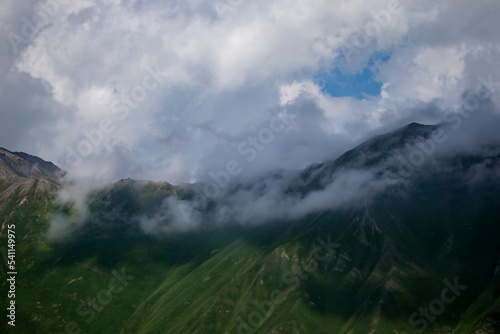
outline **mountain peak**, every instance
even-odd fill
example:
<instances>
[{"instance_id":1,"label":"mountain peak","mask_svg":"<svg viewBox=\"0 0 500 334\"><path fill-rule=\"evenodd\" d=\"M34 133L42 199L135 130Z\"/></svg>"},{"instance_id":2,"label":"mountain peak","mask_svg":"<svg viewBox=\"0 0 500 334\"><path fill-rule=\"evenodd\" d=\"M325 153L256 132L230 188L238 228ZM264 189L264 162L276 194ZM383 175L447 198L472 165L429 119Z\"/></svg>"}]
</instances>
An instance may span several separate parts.
<instances>
[{"instance_id":1,"label":"mountain peak","mask_svg":"<svg viewBox=\"0 0 500 334\"><path fill-rule=\"evenodd\" d=\"M420 123L414 122L411 123L405 126L407 128L414 128L423 127L427 127L430 125L425 125Z\"/></svg>"}]
</instances>

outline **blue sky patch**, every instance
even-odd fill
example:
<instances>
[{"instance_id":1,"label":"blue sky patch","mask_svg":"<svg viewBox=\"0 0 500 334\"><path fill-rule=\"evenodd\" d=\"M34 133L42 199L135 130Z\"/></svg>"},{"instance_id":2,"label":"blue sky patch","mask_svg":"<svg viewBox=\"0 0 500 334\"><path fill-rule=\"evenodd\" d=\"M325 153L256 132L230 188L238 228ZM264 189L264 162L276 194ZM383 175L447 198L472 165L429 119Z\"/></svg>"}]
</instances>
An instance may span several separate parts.
<instances>
[{"instance_id":1,"label":"blue sky patch","mask_svg":"<svg viewBox=\"0 0 500 334\"><path fill-rule=\"evenodd\" d=\"M381 92L382 83L375 80L374 75L373 68L377 68L380 63L387 62L390 58L390 53L383 53L381 52L374 55L369 61L363 71L352 74L353 73L344 73L341 69L337 68L331 72L319 74L315 78L315 82L321 86L323 91L324 92L334 97L342 97L349 96L361 99L365 98L367 96L378 96Z\"/></svg>"},{"instance_id":2,"label":"blue sky patch","mask_svg":"<svg viewBox=\"0 0 500 334\"><path fill-rule=\"evenodd\" d=\"M371 70L365 68L362 72L354 74L355 75L341 73L341 71L337 69L326 75L321 75L316 78L316 82L322 87L323 91L334 97L340 97L351 96L360 99L364 98L366 95L375 96L380 95L382 83L374 81L373 75L374 76Z\"/></svg>"}]
</instances>

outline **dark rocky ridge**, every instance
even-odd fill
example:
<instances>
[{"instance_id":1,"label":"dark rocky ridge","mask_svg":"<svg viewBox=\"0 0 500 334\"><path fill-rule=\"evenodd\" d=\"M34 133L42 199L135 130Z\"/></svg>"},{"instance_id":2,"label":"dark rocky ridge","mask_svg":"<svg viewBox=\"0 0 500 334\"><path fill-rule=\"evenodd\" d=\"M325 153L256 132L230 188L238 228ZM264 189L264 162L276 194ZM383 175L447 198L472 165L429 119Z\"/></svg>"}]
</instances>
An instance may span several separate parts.
<instances>
[{"instance_id":1,"label":"dark rocky ridge","mask_svg":"<svg viewBox=\"0 0 500 334\"><path fill-rule=\"evenodd\" d=\"M12 152L4 148L0 148L0 179L10 181L18 179L43 179L49 181L57 182L60 177L64 175L64 171L53 164L35 156L20 152Z\"/></svg>"}]
</instances>

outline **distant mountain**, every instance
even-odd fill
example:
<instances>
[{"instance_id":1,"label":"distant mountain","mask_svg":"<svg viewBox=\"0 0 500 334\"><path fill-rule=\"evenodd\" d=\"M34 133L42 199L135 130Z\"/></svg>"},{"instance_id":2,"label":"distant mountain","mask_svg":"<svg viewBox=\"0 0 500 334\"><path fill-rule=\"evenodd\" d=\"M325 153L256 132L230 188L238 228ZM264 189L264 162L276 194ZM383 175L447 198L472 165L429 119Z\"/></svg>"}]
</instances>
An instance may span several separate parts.
<instances>
[{"instance_id":1,"label":"distant mountain","mask_svg":"<svg viewBox=\"0 0 500 334\"><path fill-rule=\"evenodd\" d=\"M199 185L173 186L165 182L123 180L91 193L87 200L88 213L79 221L75 205L54 202L49 193L44 197L35 191L3 199L0 218L16 223L23 242L19 255L18 329L22 332L149 333L300 333L383 334L434 333L474 334L500 333L500 149L493 145L470 152L432 154L410 174L398 175L402 157L407 160L418 144L430 138L443 126L427 126L413 123L396 131L370 139L338 158L292 173L276 172L248 183L230 185L221 197L205 198ZM248 200L257 203L277 189L282 189L284 198L313 198L345 175L346 171L369 171L370 179L378 188L369 199L345 206L327 206L304 215L260 224L242 223L234 219L220 220L228 214L226 205L246 191L252 193ZM50 223L46 212L51 212L53 228L63 224L71 225L74 233L56 242L46 239ZM202 221L191 230L169 229L175 224L192 224L188 215L194 213ZM332 193L338 197L352 191L353 184L347 183ZM118 278L120 289L107 290ZM388 182L387 175L399 178L402 182ZM182 205L190 207L187 218L182 212ZM3 311L8 306L0 299Z\"/></svg>"},{"instance_id":2,"label":"distant mountain","mask_svg":"<svg viewBox=\"0 0 500 334\"><path fill-rule=\"evenodd\" d=\"M37 157L21 152L12 152L4 148L0 148L0 209L4 207L7 199L10 196L15 192L18 191L20 195L26 195L36 184L36 189L44 193L53 192L61 186L60 179L65 172L50 162L45 161Z\"/></svg>"},{"instance_id":3,"label":"distant mountain","mask_svg":"<svg viewBox=\"0 0 500 334\"><path fill-rule=\"evenodd\" d=\"M0 148L0 179L5 180L13 180L21 178L24 179L43 179L52 181L56 181L62 176L64 172L52 163L43 160L37 157L21 152L11 152L3 148Z\"/></svg>"},{"instance_id":4,"label":"distant mountain","mask_svg":"<svg viewBox=\"0 0 500 334\"><path fill-rule=\"evenodd\" d=\"M426 140L437 130L443 127L439 125L424 125L416 123L411 124L391 132L373 137L335 159L312 165L300 173L296 179L296 183L291 185L292 191L299 191L316 190L325 187L331 180L334 174L342 170L357 169L367 169L374 168L380 173L397 169L397 165L393 158L402 152L409 146L417 142ZM303 188L304 183L308 185L307 188Z\"/></svg>"}]
</instances>

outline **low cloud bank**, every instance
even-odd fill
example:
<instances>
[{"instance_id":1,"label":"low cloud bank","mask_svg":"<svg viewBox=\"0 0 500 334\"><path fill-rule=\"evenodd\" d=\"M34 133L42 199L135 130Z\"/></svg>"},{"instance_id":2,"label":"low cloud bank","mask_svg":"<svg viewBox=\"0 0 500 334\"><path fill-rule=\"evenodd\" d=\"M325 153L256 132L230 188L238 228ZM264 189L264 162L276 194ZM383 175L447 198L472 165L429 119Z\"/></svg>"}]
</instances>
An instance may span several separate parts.
<instances>
[{"instance_id":1,"label":"low cloud bank","mask_svg":"<svg viewBox=\"0 0 500 334\"><path fill-rule=\"evenodd\" d=\"M153 235L162 235L187 232L203 228L223 227L229 224L256 225L272 222L297 220L311 213L368 205L377 195L395 185L401 189L419 179L449 173L469 184L487 181L497 182L500 175L498 166L500 159L500 113L494 104L486 103L479 111L464 118L464 113L458 112L447 117L448 121L435 128L416 126L398 130L398 137L384 136L372 139L371 146L364 145L357 147L351 157L329 161L304 170L275 171L232 180L223 188L218 196L211 197L204 193L204 183L176 187L174 193L160 197L157 205L126 214L116 209L116 217L110 216L109 221L116 220L136 224L142 233ZM76 183L62 190L59 195L60 202L73 202L78 214L71 218L61 215L53 215L49 236L55 239L65 237L85 225L87 221L94 219L88 209L89 199L88 194L98 188L98 183L96 182ZM144 200L144 184L129 195L140 205Z\"/></svg>"}]
</instances>

